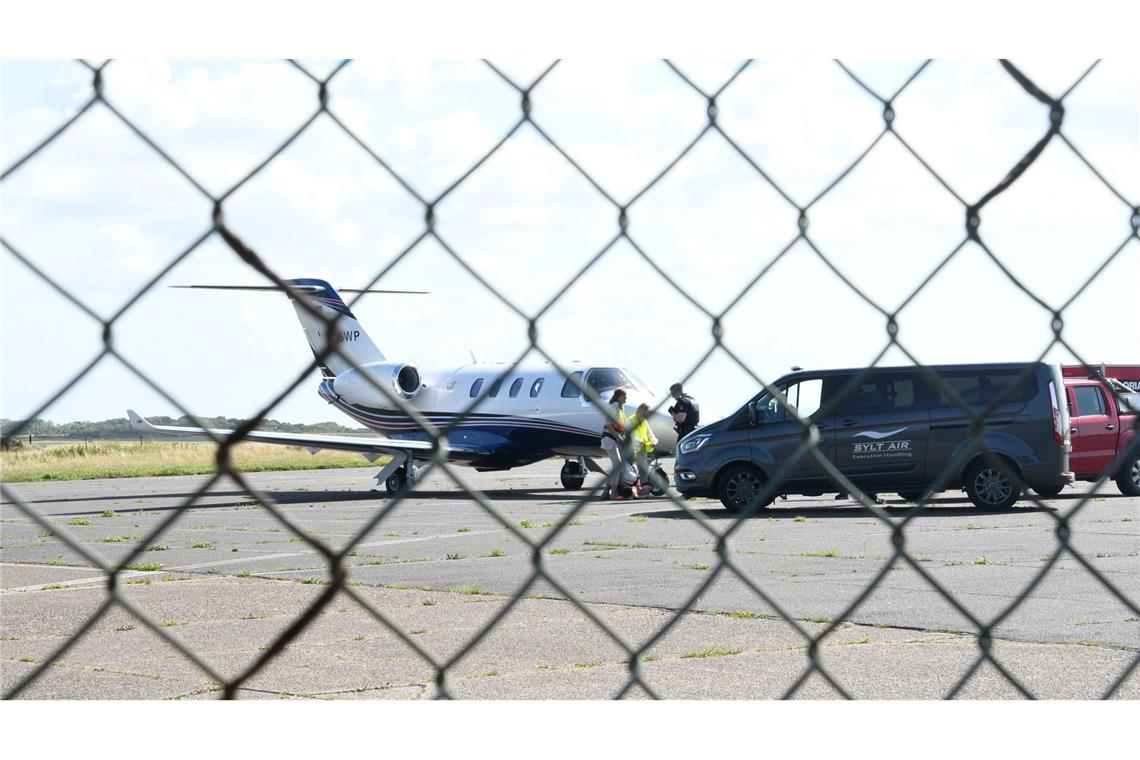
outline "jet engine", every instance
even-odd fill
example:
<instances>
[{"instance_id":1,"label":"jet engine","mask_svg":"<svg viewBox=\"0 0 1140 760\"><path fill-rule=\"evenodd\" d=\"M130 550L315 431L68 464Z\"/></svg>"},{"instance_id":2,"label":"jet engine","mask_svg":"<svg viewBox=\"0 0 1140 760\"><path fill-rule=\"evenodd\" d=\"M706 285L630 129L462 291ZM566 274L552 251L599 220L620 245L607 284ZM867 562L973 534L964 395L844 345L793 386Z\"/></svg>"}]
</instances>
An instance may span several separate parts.
<instances>
[{"instance_id":1,"label":"jet engine","mask_svg":"<svg viewBox=\"0 0 1140 760\"><path fill-rule=\"evenodd\" d=\"M388 397L375 386L390 390L393 395L405 400L409 400L415 397L423 386L420 374L416 367L410 364L397 362L375 362L349 370L337 376L333 382L333 391L345 401L355 405L391 408L395 406Z\"/></svg>"}]
</instances>

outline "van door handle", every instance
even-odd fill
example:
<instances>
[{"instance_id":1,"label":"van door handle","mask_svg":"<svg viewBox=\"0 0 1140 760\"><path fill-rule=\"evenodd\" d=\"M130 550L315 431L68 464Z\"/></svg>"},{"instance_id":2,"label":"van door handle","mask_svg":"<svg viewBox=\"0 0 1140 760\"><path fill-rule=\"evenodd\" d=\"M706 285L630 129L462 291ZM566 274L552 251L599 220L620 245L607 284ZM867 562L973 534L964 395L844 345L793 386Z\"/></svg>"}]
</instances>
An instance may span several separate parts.
<instances>
[{"instance_id":1,"label":"van door handle","mask_svg":"<svg viewBox=\"0 0 1140 760\"><path fill-rule=\"evenodd\" d=\"M1115 430L1115 425L1113 424L1107 424L1105 427L1106 430L1111 431Z\"/></svg>"}]
</instances>

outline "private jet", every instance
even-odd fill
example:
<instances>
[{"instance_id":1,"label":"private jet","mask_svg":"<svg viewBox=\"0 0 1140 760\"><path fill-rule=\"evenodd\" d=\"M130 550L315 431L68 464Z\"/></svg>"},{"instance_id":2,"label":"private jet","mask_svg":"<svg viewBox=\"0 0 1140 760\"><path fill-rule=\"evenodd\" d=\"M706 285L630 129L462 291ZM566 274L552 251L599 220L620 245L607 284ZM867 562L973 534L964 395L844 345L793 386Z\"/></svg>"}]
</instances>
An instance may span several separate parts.
<instances>
[{"instance_id":1,"label":"private jet","mask_svg":"<svg viewBox=\"0 0 1140 760\"><path fill-rule=\"evenodd\" d=\"M588 388L604 403L618 386L627 390L626 413L631 416L641 402L653 405L657 396L634 372L622 367L567 364L565 374L551 364L517 365L472 362L454 369L430 371L407 362L388 360L368 335L338 292L324 280L304 278L283 281L322 375L317 391L320 397L363 426L386 436L379 438L251 431L242 440L302 447L313 453L323 449L357 452L372 461L385 456L392 458L374 477L393 496L415 480L417 469L433 457L432 436L391 398L399 398L440 429L452 424L485 390L485 397L446 437L444 449L449 461L484 471L508 470L557 456L566 458L559 476L565 490L581 489L588 471L605 472L595 459L606 457L600 443L604 414L583 389ZM155 425L128 409L131 427L140 433L225 439L233 430ZM676 449L676 436L670 416L654 411L647 421L658 439L657 454L670 456ZM193 286L180 287L281 292L277 286ZM321 359L329 340L336 342L338 350ZM664 469L654 466L661 483L669 482ZM391 396L376 389L383 386Z\"/></svg>"}]
</instances>

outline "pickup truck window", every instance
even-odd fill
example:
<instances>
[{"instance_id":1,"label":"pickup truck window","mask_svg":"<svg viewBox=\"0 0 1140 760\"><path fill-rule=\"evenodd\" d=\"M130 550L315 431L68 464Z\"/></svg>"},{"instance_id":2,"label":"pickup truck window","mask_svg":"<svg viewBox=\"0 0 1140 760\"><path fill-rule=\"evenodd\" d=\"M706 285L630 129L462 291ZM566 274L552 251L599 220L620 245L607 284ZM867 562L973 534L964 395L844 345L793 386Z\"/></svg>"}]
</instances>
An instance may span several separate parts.
<instances>
[{"instance_id":1,"label":"pickup truck window","mask_svg":"<svg viewBox=\"0 0 1140 760\"><path fill-rule=\"evenodd\" d=\"M1107 413L1105 401L1099 388L1095 386L1077 386L1073 388L1077 407L1076 416L1085 416L1104 415Z\"/></svg>"}]
</instances>

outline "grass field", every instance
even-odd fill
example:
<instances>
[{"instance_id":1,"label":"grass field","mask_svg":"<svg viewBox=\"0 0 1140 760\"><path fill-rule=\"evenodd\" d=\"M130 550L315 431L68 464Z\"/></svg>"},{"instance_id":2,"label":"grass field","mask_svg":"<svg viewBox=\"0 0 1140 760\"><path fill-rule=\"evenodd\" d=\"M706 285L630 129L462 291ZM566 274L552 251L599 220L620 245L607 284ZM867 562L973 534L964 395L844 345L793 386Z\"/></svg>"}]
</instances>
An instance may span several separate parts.
<instances>
[{"instance_id":1,"label":"grass field","mask_svg":"<svg viewBox=\"0 0 1140 760\"><path fill-rule=\"evenodd\" d=\"M215 472L215 447L214 443L154 442L98 442L87 444L27 447L0 452L0 471L5 482L18 482L203 474ZM381 467L385 459L370 464L362 455L346 452L322 451L315 455L300 447L245 443L235 447L232 457L237 470L246 472L359 467Z\"/></svg>"}]
</instances>

